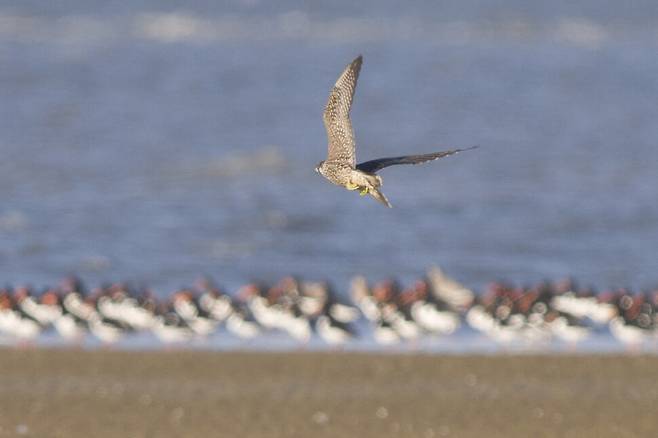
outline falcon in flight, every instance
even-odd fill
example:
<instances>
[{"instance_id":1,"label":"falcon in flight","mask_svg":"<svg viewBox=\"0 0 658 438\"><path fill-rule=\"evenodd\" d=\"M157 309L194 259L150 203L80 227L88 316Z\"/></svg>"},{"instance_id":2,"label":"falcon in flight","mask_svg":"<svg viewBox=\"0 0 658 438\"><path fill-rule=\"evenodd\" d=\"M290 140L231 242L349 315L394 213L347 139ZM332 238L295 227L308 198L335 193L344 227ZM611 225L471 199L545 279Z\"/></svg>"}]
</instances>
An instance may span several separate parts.
<instances>
[{"instance_id":1,"label":"falcon in flight","mask_svg":"<svg viewBox=\"0 0 658 438\"><path fill-rule=\"evenodd\" d=\"M389 166L401 164L417 164L434 160L466 150L476 148L457 149L418 155L412 155L377 159L357 164L355 156L355 142L349 114L362 62L362 56L359 56L347 66L336 82L331 92L323 114L323 118L328 138L328 155L326 160L322 161L316 166L315 170L331 182L344 187L349 190L359 190L361 195L369 194L388 207L392 207L389 201L380 190L382 179L376 172Z\"/></svg>"}]
</instances>

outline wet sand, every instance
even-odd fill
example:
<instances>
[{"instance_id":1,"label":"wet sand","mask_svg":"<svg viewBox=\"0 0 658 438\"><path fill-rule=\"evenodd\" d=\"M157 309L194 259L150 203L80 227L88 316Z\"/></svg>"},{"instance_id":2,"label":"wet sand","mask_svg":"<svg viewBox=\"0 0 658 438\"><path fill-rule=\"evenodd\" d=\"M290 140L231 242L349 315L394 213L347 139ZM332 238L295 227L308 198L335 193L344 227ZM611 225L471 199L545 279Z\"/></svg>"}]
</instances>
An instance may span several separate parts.
<instances>
[{"instance_id":1,"label":"wet sand","mask_svg":"<svg viewBox=\"0 0 658 438\"><path fill-rule=\"evenodd\" d=\"M645 356L457 356L387 355L344 353L226 353L189 351L141 352L1 349L0 354L0 436L67 437L403 437L635 437L658 436L658 357Z\"/></svg>"}]
</instances>

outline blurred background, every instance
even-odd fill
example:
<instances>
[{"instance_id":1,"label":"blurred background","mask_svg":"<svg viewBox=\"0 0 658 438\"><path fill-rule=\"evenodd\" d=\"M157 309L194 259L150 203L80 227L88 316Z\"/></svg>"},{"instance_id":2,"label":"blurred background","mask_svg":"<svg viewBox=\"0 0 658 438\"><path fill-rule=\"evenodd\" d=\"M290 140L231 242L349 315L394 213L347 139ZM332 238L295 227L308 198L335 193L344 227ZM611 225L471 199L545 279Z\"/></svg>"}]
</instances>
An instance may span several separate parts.
<instances>
[{"instance_id":1,"label":"blurred background","mask_svg":"<svg viewBox=\"0 0 658 438\"><path fill-rule=\"evenodd\" d=\"M658 3L651 1L620 2L606 1L510 1L414 2L402 9L393 1L263 2L258 0L177 2L149 0L122 2L67 0L48 2L25 0L0 5L0 281L10 283L52 284L71 272L92 283L120 279L150 284L162 295L207 273L231 289L253 278L269 280L288 274L333 281L342 289L357 272L377 280L394 274L404 281L419 277L430 264L438 264L469 287L477 288L498 278L527 282L570 275L595 286L653 287L658 279L658 173ZM384 190L395 208L387 210L373 200L336 188L312 171L327 152L321 115L328 93L344 66L361 53L364 63L352 113L360 160L477 145L480 149L412 169L402 166L384 170Z\"/></svg>"}]
</instances>

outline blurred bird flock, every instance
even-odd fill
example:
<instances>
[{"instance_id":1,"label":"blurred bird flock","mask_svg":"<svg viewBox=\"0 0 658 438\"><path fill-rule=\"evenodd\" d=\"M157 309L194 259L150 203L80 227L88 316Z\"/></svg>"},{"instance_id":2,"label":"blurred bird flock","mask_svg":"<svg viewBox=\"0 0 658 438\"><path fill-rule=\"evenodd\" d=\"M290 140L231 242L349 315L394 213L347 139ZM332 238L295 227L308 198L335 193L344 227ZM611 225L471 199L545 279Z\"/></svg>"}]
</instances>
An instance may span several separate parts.
<instances>
[{"instance_id":1,"label":"blurred bird flock","mask_svg":"<svg viewBox=\"0 0 658 438\"><path fill-rule=\"evenodd\" d=\"M0 5L0 278L6 285L0 292L0 342L111 344L140 348L174 342L213 348L305 348L406 349L457 351L529 348L607 350L629 345L654 349L658 275L658 147L658 56L658 6L653 2L532 2L414 2L402 13L394 2L337 2L300 6L292 2L202 2L174 8L153 0L127 4L68 0L57 2L17 2ZM328 185L312 171L327 150L321 110L340 70L360 52L365 59L352 111L360 160L476 145L481 149L409 171L403 167L387 169L385 190L397 208L388 211ZM425 267L438 264L458 282ZM184 288L200 275L217 278L219 286L206 279Z\"/></svg>"},{"instance_id":2,"label":"blurred bird flock","mask_svg":"<svg viewBox=\"0 0 658 438\"><path fill-rule=\"evenodd\" d=\"M432 267L424 277L407 286L390 279L371 285L361 275L352 279L348 294L339 294L326 282L303 281L294 277L286 277L272 285L249 283L230 295L208 278L201 278L191 287L181 288L164 300L149 288L137 289L121 282L87 290L79 279L72 277L63 280L59 286L37 293L28 287L0 289L0 333L9 337L8 342L39 342L78 345L122 344L127 347L152 347L154 339L166 344L184 344L207 348L231 348L280 349L302 346L313 349L327 346L363 349L395 347L394 351L491 351L511 349L572 350L578 346L594 349L618 350L623 347L636 349L655 348L658 341L658 290L644 294L634 294L624 289L598 294L590 289L581 289L572 280L521 287L499 282L492 283L478 296L436 267ZM619 343L613 344L604 334L611 334ZM469 328L460 328L465 320Z\"/></svg>"}]
</instances>

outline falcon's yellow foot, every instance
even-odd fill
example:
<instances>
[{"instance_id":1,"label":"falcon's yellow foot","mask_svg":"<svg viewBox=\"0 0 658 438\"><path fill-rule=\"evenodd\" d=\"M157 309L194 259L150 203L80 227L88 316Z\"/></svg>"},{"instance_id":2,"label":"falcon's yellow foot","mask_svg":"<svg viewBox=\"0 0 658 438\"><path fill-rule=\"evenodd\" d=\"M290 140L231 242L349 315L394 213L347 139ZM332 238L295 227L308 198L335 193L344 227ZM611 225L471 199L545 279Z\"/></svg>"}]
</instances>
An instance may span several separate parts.
<instances>
[{"instance_id":1,"label":"falcon's yellow foot","mask_svg":"<svg viewBox=\"0 0 658 438\"><path fill-rule=\"evenodd\" d=\"M359 186L355 184L347 183L345 186L346 189L349 190L355 190L359 189Z\"/></svg>"},{"instance_id":2,"label":"falcon's yellow foot","mask_svg":"<svg viewBox=\"0 0 658 438\"><path fill-rule=\"evenodd\" d=\"M369 190L368 187L363 187L360 192L360 196L364 196L368 194Z\"/></svg>"}]
</instances>

